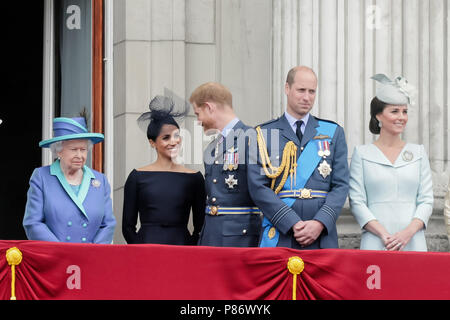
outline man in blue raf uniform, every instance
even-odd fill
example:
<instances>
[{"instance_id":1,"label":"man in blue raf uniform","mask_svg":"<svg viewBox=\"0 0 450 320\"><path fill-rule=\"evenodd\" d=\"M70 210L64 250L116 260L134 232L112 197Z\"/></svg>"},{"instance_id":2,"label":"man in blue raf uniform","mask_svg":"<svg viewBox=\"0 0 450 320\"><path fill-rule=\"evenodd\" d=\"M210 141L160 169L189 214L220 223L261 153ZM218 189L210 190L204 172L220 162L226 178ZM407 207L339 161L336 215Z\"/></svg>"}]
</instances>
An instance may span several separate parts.
<instances>
[{"instance_id":1,"label":"man in blue raf uniform","mask_svg":"<svg viewBox=\"0 0 450 320\"><path fill-rule=\"evenodd\" d=\"M287 98L287 108L283 116L257 127L258 137L258 154L252 154L248 171L248 180L250 193L255 203L261 210L264 215L260 246L265 247L277 246L301 249L338 248L336 222L347 197L349 176L347 158L347 147L343 130L340 126L333 122L316 118L309 113L314 103L317 85L317 77L311 68L300 66L289 70L285 87Z\"/></svg>"},{"instance_id":2,"label":"man in blue raf uniform","mask_svg":"<svg viewBox=\"0 0 450 320\"><path fill-rule=\"evenodd\" d=\"M247 247L258 246L259 236L261 225L261 214L249 195L247 181L247 167L249 143L256 145L256 134L253 128L247 126L236 117L232 107L232 96L229 90L221 84L210 82L199 86L192 94L190 100L197 118L207 134L213 131L220 131L216 139L210 143L204 153L205 175L205 181L207 197L205 222L200 234L199 245L212 246Z\"/></svg>"}]
</instances>

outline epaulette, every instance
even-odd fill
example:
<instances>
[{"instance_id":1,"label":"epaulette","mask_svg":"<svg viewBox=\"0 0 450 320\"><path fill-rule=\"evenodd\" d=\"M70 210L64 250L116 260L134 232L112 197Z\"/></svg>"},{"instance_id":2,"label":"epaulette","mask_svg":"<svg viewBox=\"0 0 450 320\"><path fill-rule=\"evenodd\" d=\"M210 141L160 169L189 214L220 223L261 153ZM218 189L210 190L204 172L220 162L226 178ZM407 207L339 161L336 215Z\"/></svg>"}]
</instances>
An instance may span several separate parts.
<instances>
[{"instance_id":1,"label":"epaulette","mask_svg":"<svg viewBox=\"0 0 450 320\"><path fill-rule=\"evenodd\" d=\"M263 123L256 126L255 127L255 128L259 126L260 127L262 127L272 123L279 120L279 118L274 118L276 119L273 119Z\"/></svg>"},{"instance_id":2,"label":"epaulette","mask_svg":"<svg viewBox=\"0 0 450 320\"><path fill-rule=\"evenodd\" d=\"M335 124L339 126L340 125L336 122L331 120L326 119L322 119L314 116L315 119L319 121L322 121L331 123Z\"/></svg>"}]
</instances>

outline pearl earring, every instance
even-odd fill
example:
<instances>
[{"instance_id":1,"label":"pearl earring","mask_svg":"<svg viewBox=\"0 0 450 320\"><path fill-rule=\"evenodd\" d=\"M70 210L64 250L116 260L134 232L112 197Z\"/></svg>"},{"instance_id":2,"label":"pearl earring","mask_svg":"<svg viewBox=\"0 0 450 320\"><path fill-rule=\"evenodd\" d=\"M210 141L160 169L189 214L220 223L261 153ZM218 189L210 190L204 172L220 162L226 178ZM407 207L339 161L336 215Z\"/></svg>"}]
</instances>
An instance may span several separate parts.
<instances>
[{"instance_id":1,"label":"pearl earring","mask_svg":"<svg viewBox=\"0 0 450 320\"><path fill-rule=\"evenodd\" d=\"M378 121L378 125L380 129L382 126L382 122L380 121Z\"/></svg>"}]
</instances>

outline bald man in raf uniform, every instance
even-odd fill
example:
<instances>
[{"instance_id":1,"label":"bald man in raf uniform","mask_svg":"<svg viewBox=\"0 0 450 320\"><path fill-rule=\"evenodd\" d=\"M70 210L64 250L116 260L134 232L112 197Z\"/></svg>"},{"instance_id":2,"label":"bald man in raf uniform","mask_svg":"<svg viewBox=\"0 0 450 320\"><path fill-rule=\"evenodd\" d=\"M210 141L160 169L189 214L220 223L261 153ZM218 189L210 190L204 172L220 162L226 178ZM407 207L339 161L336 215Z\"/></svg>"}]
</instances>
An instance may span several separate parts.
<instances>
[{"instance_id":1,"label":"bald man in raf uniform","mask_svg":"<svg viewBox=\"0 0 450 320\"><path fill-rule=\"evenodd\" d=\"M264 216L260 243L260 247L287 247L297 249L339 248L336 222L348 194L349 172L347 158L347 147L343 129L336 123L314 117L310 113L315 101L317 86L317 77L311 68L300 66L289 70L285 87L287 98L286 112L279 118L261 125L257 127L259 151L252 156L248 171L248 181L250 194Z\"/></svg>"}]
</instances>

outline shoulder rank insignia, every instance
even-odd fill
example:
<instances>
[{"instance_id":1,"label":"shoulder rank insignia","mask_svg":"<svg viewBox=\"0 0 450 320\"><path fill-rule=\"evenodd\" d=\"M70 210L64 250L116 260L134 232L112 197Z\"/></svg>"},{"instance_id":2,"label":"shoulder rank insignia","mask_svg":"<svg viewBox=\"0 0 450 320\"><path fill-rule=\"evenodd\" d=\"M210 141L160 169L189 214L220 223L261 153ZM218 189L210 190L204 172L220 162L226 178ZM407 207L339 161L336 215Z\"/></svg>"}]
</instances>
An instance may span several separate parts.
<instances>
[{"instance_id":1,"label":"shoulder rank insignia","mask_svg":"<svg viewBox=\"0 0 450 320\"><path fill-rule=\"evenodd\" d=\"M340 125L334 121L327 119L322 119L317 117L313 117L317 120L320 121L328 122L333 124Z\"/></svg>"},{"instance_id":2,"label":"shoulder rank insignia","mask_svg":"<svg viewBox=\"0 0 450 320\"><path fill-rule=\"evenodd\" d=\"M258 125L257 127L262 127L270 124L279 120L279 118L275 118L270 120L269 120L263 123Z\"/></svg>"}]
</instances>

